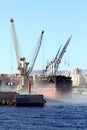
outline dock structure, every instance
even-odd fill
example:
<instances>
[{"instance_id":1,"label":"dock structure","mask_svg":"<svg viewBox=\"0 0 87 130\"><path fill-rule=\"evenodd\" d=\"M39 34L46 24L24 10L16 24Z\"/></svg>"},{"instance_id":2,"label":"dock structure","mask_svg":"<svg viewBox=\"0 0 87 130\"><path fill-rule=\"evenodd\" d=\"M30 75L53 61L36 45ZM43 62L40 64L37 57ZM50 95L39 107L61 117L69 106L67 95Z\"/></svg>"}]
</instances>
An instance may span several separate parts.
<instances>
[{"instance_id":1,"label":"dock structure","mask_svg":"<svg viewBox=\"0 0 87 130\"><path fill-rule=\"evenodd\" d=\"M15 95L19 94L15 92L4 92L0 91L0 105L15 105L15 98L14 100Z\"/></svg>"},{"instance_id":2,"label":"dock structure","mask_svg":"<svg viewBox=\"0 0 87 130\"><path fill-rule=\"evenodd\" d=\"M30 95L32 94L25 94L21 95L23 94L19 95L21 94L14 92L1 92L0 90L0 105L7 105L11 106L9 105L22 106L44 106L44 105L46 102L44 99L43 95L38 95L34 94Z\"/></svg>"},{"instance_id":3,"label":"dock structure","mask_svg":"<svg viewBox=\"0 0 87 130\"><path fill-rule=\"evenodd\" d=\"M38 95L34 94L30 95L26 95L22 94L24 95L16 95L15 99L16 97L16 106L44 106L44 105L46 102L44 99L43 95Z\"/></svg>"}]
</instances>

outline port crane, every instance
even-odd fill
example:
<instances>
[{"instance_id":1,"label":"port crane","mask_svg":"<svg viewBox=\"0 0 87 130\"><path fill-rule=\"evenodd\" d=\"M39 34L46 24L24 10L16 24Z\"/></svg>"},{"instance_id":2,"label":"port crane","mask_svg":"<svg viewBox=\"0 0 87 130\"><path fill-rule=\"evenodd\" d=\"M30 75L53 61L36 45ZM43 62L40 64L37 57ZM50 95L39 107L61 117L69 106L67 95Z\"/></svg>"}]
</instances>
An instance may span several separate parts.
<instances>
[{"instance_id":1,"label":"port crane","mask_svg":"<svg viewBox=\"0 0 87 130\"><path fill-rule=\"evenodd\" d=\"M60 53L61 45L53 61L50 62L46 68L47 72L47 76L53 76L57 74L58 67L61 62L62 59L64 54L65 53L68 46L70 42L72 35L71 35L65 44Z\"/></svg>"},{"instance_id":2,"label":"port crane","mask_svg":"<svg viewBox=\"0 0 87 130\"><path fill-rule=\"evenodd\" d=\"M20 54L19 47L17 39L14 25L14 21L12 17L10 20L10 21L12 29L12 36L15 50L17 61L18 66L18 70L19 70L22 77L22 87L27 85L25 84L28 82L29 76L32 71L37 57L42 43L42 39L43 37L44 31L41 32L41 35L35 49L34 56L33 54L32 59L30 63L26 61L26 58L24 57L20 57Z\"/></svg>"}]
</instances>

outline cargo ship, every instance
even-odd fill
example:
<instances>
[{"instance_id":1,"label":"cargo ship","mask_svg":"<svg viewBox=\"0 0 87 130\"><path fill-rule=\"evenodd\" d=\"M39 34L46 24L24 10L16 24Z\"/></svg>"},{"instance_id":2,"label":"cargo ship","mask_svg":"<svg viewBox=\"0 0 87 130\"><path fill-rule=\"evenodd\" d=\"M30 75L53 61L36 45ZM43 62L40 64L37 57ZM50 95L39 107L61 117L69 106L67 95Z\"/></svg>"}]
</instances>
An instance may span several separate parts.
<instances>
[{"instance_id":1,"label":"cargo ship","mask_svg":"<svg viewBox=\"0 0 87 130\"><path fill-rule=\"evenodd\" d=\"M42 88L46 88L47 87L52 88L56 88L56 92L62 94L67 94L72 92L72 82L71 77L67 76L69 77L67 77L63 75L56 75L47 77L47 76L42 75L38 76L36 76L38 75L34 76L33 81L33 86L37 87L35 88L40 88L38 87Z\"/></svg>"},{"instance_id":2,"label":"cargo ship","mask_svg":"<svg viewBox=\"0 0 87 130\"><path fill-rule=\"evenodd\" d=\"M51 87L55 87L57 91L57 92L62 93L70 93L72 90L72 82L71 77L68 76L68 77L61 74L61 76L58 71L59 64L60 64L64 54L66 51L66 49L71 39L72 35L71 35L67 41L61 51L61 45L55 57L52 61L47 64L46 68L47 69L43 71L41 75L40 73L40 75L35 77L34 82L34 83L37 87L39 86L44 87L48 86Z\"/></svg>"}]
</instances>

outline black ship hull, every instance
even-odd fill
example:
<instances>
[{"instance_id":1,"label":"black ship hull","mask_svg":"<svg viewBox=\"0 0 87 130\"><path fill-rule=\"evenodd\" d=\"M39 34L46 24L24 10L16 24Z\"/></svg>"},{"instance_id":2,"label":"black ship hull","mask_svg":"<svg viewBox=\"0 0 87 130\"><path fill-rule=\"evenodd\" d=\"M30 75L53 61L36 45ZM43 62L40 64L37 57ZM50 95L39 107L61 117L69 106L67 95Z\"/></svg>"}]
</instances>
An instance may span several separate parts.
<instances>
[{"instance_id":1,"label":"black ship hull","mask_svg":"<svg viewBox=\"0 0 87 130\"><path fill-rule=\"evenodd\" d=\"M36 87L43 87L41 88L48 87L55 87L57 92L60 93L71 93L72 91L72 82L71 77L67 77L62 75L56 75L56 76L42 77L36 77L34 83Z\"/></svg>"}]
</instances>

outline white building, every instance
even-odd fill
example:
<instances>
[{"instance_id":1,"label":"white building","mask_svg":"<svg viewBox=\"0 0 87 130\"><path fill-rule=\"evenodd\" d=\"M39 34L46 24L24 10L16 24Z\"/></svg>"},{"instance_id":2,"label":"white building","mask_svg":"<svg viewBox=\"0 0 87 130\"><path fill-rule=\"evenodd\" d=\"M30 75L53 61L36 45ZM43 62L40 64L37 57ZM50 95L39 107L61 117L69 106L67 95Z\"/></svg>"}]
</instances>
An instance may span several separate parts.
<instances>
[{"instance_id":1,"label":"white building","mask_svg":"<svg viewBox=\"0 0 87 130\"><path fill-rule=\"evenodd\" d=\"M70 75L72 79L72 85L75 86L84 86L86 82L86 78L85 78L83 74L82 76L82 70L77 68L73 70L70 72Z\"/></svg>"}]
</instances>

